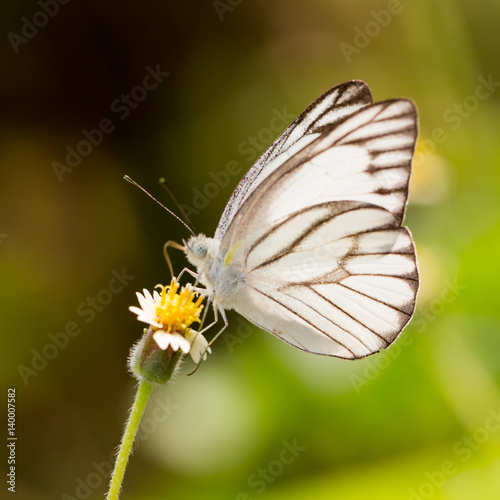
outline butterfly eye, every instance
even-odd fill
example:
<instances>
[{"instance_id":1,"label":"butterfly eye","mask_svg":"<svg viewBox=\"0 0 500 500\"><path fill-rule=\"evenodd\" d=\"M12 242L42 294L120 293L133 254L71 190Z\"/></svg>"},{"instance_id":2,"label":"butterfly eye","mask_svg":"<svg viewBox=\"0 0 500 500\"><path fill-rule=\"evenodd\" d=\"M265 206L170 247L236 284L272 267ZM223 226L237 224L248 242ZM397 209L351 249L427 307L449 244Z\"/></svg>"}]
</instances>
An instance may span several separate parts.
<instances>
[{"instance_id":1,"label":"butterfly eye","mask_svg":"<svg viewBox=\"0 0 500 500\"><path fill-rule=\"evenodd\" d=\"M193 254L198 258L202 258L206 257L207 251L207 250L206 246L200 243L196 244L195 244L192 249Z\"/></svg>"}]
</instances>

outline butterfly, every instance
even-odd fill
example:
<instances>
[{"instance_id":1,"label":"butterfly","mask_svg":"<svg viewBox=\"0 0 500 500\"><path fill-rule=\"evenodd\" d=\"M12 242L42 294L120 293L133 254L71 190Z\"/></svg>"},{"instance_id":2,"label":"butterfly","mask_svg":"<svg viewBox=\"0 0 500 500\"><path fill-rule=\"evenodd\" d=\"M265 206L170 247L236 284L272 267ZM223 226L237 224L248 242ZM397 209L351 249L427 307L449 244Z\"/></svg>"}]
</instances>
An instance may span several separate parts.
<instances>
[{"instance_id":1,"label":"butterfly","mask_svg":"<svg viewBox=\"0 0 500 500\"><path fill-rule=\"evenodd\" d=\"M225 310L233 309L256 325L299 349L313 353L350 359L362 358L390 345L410 320L414 311L419 282L415 248L410 231L402 225L407 201L412 159L417 135L417 119L415 107L409 99L395 99L374 103L368 85L361 81L348 81L332 88L320 96L275 140L250 169L235 189L223 213L213 239L201 234L190 237L183 248L189 262L197 268L195 275L211 297L216 318L219 312L227 325Z\"/></svg>"}]
</instances>

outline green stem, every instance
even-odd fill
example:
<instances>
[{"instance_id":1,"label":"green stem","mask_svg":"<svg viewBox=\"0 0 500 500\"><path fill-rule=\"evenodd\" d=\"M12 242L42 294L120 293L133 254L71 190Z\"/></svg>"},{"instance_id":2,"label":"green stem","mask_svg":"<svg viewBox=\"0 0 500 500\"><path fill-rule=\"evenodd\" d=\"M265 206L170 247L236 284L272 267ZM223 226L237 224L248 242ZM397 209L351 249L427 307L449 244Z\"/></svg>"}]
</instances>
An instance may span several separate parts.
<instances>
[{"instance_id":1,"label":"green stem","mask_svg":"<svg viewBox=\"0 0 500 500\"><path fill-rule=\"evenodd\" d=\"M146 381L141 381L139 385L134 403L132 407L131 411L122 440L114 468L109 491L107 496L107 500L118 500L125 471L128 460L137 431L143 414L154 385Z\"/></svg>"}]
</instances>

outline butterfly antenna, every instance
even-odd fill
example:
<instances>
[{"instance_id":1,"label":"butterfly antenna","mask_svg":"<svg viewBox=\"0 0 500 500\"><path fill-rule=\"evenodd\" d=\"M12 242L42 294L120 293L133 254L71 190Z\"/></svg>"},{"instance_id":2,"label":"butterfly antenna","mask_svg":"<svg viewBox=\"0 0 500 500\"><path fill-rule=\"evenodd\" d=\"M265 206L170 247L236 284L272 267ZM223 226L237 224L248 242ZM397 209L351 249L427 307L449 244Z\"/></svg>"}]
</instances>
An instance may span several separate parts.
<instances>
[{"instance_id":1,"label":"butterfly antenna","mask_svg":"<svg viewBox=\"0 0 500 500\"><path fill-rule=\"evenodd\" d=\"M168 185L166 180L163 176L159 180L160 184L170 197L181 213L182 216L185 221L192 229L196 233L194 225L184 209L177 199L173 192Z\"/></svg>"},{"instance_id":2,"label":"butterfly antenna","mask_svg":"<svg viewBox=\"0 0 500 500\"><path fill-rule=\"evenodd\" d=\"M169 209L166 207L140 185L127 175L126 175L122 178L137 187L153 200L164 209L169 213L176 219L184 225L193 236L196 234L194 232L188 224L173 212Z\"/></svg>"}]
</instances>

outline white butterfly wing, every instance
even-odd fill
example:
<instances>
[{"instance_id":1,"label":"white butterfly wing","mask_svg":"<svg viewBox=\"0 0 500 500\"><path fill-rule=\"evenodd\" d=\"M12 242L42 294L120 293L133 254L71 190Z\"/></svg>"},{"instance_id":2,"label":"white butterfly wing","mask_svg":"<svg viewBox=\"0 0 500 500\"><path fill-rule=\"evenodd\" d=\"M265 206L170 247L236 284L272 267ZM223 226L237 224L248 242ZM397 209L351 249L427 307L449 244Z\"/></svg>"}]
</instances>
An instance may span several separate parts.
<instances>
[{"instance_id":1,"label":"white butterfly wing","mask_svg":"<svg viewBox=\"0 0 500 500\"><path fill-rule=\"evenodd\" d=\"M418 286L418 273L414 246L409 231L401 226L407 198L411 164L417 133L415 108L409 100L392 100L362 107L333 128L327 128L296 152L297 139L285 152L286 160L269 170L264 164L261 170L266 176L250 186L252 190L240 203L239 208L229 210L229 225L218 225L224 229L219 255L224 256L224 262L242 270L244 283L242 295L233 303L234 309L254 323L300 349L316 353L353 359L369 355L390 344L405 326L413 314ZM278 154L271 162L281 160Z\"/></svg>"},{"instance_id":2,"label":"white butterfly wing","mask_svg":"<svg viewBox=\"0 0 500 500\"><path fill-rule=\"evenodd\" d=\"M314 353L352 359L364 357L390 345L412 316L418 287L418 275L414 245L408 230L401 227L398 218L383 208L360 202L346 201L325 203L303 209L285 218L270 229L266 228L254 234L235 250L234 259L239 260L245 271L245 285L243 295L239 297L235 309L252 322L298 348Z\"/></svg>"},{"instance_id":3,"label":"white butterfly wing","mask_svg":"<svg viewBox=\"0 0 500 500\"><path fill-rule=\"evenodd\" d=\"M407 199L412 157L414 151L417 132L415 107L410 100L390 100L364 107L334 128L325 132L286 161L261 182L258 188L251 193L234 216L222 240L222 251L226 251L250 234L264 226L269 226L291 213L316 204L332 201L352 200L379 205L392 213L402 223Z\"/></svg>"},{"instance_id":4,"label":"white butterfly wing","mask_svg":"<svg viewBox=\"0 0 500 500\"><path fill-rule=\"evenodd\" d=\"M355 112L373 102L372 96L369 88L364 82L353 80L331 88L312 103L272 144L261 156L242 179L231 196L222 215L215 233L215 238L221 240L236 213L246 199L257 187L261 182L293 155L320 135L336 126Z\"/></svg>"}]
</instances>

